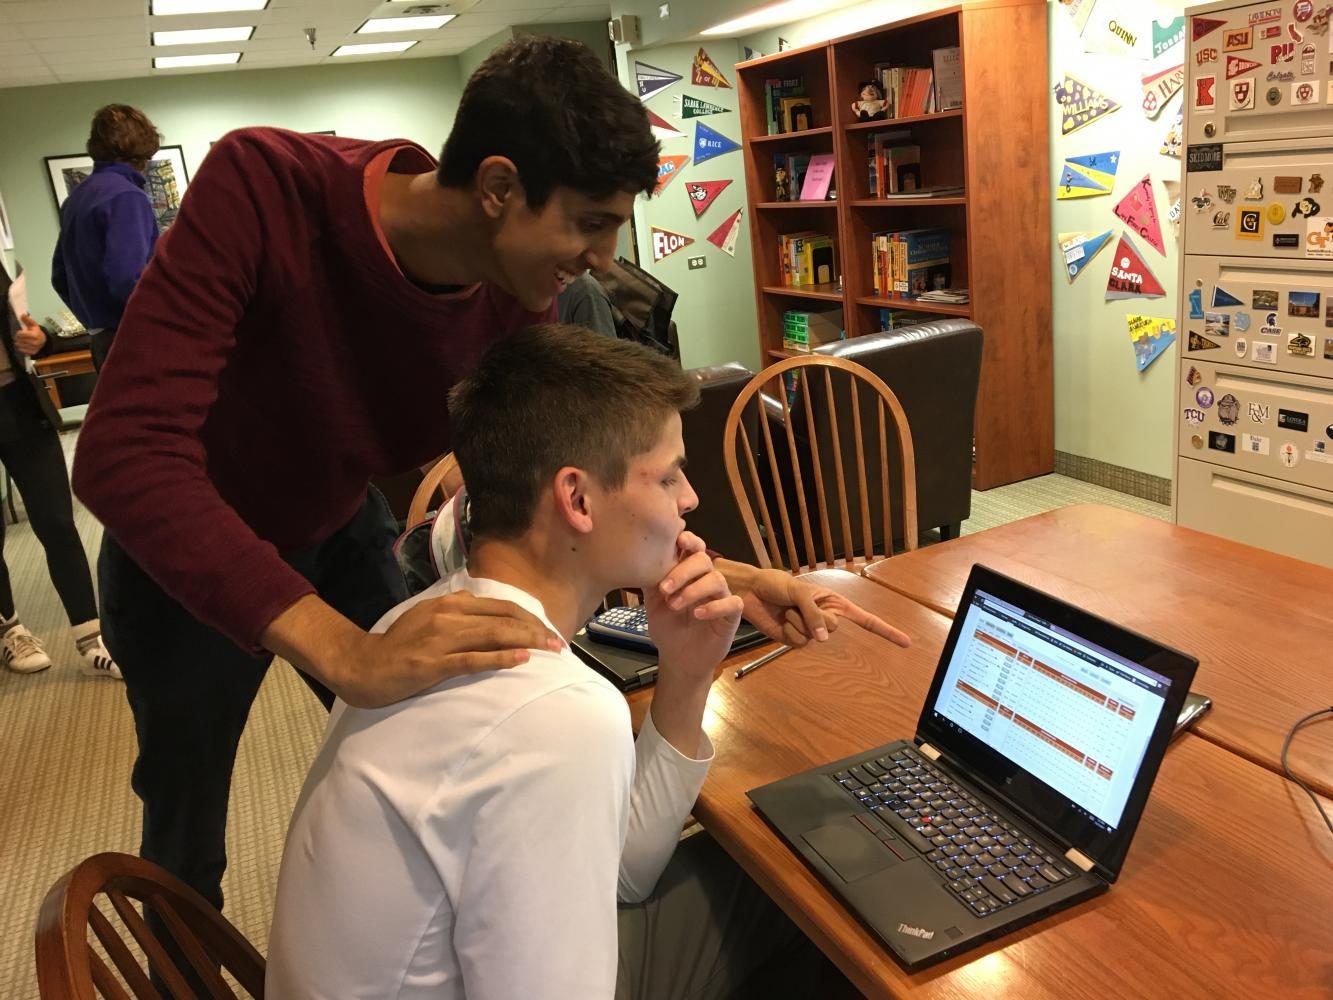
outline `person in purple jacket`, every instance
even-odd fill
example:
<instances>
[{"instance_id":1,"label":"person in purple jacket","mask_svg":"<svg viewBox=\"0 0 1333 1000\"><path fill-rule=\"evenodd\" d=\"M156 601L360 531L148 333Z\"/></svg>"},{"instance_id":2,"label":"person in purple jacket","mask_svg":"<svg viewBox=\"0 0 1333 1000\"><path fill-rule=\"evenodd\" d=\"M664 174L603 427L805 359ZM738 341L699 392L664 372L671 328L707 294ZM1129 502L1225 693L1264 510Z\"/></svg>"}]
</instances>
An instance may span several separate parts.
<instances>
[{"instance_id":1,"label":"person in purple jacket","mask_svg":"<svg viewBox=\"0 0 1333 1000\"><path fill-rule=\"evenodd\" d=\"M94 161L93 174L71 192L60 209L60 232L51 267L52 286L91 335L91 351L96 369L101 370L130 296L150 258L160 232L145 186L145 168L160 146L161 135L142 111L124 104L110 104L95 113L85 149Z\"/></svg>"}]
</instances>

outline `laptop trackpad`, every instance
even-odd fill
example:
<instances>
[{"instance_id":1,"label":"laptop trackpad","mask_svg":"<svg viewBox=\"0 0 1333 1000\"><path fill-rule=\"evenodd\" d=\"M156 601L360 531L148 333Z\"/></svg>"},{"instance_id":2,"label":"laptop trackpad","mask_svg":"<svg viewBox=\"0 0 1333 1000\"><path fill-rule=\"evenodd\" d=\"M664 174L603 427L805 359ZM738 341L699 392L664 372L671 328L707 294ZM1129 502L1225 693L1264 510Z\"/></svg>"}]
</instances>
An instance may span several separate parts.
<instances>
[{"instance_id":1,"label":"laptop trackpad","mask_svg":"<svg viewBox=\"0 0 1333 1000\"><path fill-rule=\"evenodd\" d=\"M804 834L803 839L845 881L853 882L897 863L897 858L853 817L817 828Z\"/></svg>"}]
</instances>

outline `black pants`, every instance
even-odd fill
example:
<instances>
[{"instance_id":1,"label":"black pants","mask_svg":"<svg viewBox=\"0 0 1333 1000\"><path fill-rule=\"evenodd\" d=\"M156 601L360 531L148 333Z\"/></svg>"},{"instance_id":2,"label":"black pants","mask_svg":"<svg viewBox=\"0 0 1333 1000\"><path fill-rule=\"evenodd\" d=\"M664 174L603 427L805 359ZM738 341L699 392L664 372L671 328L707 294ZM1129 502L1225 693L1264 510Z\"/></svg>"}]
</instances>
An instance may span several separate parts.
<instances>
[{"instance_id":1,"label":"black pants","mask_svg":"<svg viewBox=\"0 0 1333 1000\"><path fill-rule=\"evenodd\" d=\"M17 381L0 390L0 461L18 488L34 532L45 551L48 570L71 624L79 624L98 617L87 558L75 526L68 473L58 433L42 419L27 385ZM13 616L15 608L8 568L0 558L0 615ZM0 515L0 548L4 539L4 518Z\"/></svg>"},{"instance_id":2,"label":"black pants","mask_svg":"<svg viewBox=\"0 0 1333 1000\"><path fill-rule=\"evenodd\" d=\"M272 657L252 655L194 617L157 586L109 536L104 536L99 565L103 636L124 675L140 751L133 770L132 787L143 803L142 857L168 869L221 909L221 879L226 866L225 827L230 783L237 746L252 703ZM362 628L369 629L386 611L406 598L406 589L391 550L397 527L382 496L372 488L354 518L320 546L284 558L314 585L321 598ZM328 708L333 696L320 683L301 675Z\"/></svg>"},{"instance_id":3,"label":"black pants","mask_svg":"<svg viewBox=\"0 0 1333 1000\"><path fill-rule=\"evenodd\" d=\"M90 351L95 370L100 372L110 349L116 332L116 327L98 329L90 335Z\"/></svg>"}]
</instances>

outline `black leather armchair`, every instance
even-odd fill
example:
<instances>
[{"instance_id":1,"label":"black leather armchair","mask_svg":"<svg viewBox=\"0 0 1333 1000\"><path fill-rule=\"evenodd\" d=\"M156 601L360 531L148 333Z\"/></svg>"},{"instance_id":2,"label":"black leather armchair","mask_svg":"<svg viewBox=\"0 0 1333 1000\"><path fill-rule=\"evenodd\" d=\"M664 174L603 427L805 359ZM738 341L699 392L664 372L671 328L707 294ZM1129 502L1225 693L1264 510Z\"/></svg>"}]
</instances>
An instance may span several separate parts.
<instances>
[{"instance_id":1,"label":"black leather armchair","mask_svg":"<svg viewBox=\"0 0 1333 1000\"><path fill-rule=\"evenodd\" d=\"M688 528L703 538L710 548L731 559L752 562L754 555L729 482L723 459L724 434L727 416L738 394L755 373L735 362L688 371L700 384L700 405L682 415L682 425L687 461L686 473L700 501L698 508L685 518ZM760 439L754 409L749 407L747 432L752 446L757 448Z\"/></svg>"}]
</instances>

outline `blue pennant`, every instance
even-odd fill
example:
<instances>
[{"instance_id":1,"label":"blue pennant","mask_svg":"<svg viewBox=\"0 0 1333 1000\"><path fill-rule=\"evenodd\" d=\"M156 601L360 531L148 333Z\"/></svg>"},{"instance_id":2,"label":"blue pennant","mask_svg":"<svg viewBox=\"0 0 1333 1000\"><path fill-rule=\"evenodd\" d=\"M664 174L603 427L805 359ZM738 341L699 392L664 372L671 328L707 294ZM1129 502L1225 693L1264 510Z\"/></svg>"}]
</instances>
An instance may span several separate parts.
<instances>
[{"instance_id":1,"label":"blue pennant","mask_svg":"<svg viewBox=\"0 0 1333 1000\"><path fill-rule=\"evenodd\" d=\"M1219 285L1213 287L1212 308L1216 309L1234 306L1243 306L1243 302Z\"/></svg>"},{"instance_id":2,"label":"blue pennant","mask_svg":"<svg viewBox=\"0 0 1333 1000\"><path fill-rule=\"evenodd\" d=\"M740 146L737 142L719 133L700 122L696 122L696 128L694 161L696 165L714 157L738 150Z\"/></svg>"}]
</instances>

